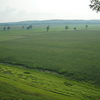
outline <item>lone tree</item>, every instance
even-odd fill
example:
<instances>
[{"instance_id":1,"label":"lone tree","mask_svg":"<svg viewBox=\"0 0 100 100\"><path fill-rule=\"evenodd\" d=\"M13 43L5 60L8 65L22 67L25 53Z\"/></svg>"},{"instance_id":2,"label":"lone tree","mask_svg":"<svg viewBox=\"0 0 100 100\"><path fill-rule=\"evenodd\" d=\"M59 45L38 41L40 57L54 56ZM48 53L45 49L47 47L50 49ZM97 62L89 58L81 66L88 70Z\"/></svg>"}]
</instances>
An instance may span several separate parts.
<instances>
[{"instance_id":1,"label":"lone tree","mask_svg":"<svg viewBox=\"0 0 100 100\"><path fill-rule=\"evenodd\" d=\"M3 28L4 32L6 29L5 25Z\"/></svg>"},{"instance_id":2,"label":"lone tree","mask_svg":"<svg viewBox=\"0 0 100 100\"><path fill-rule=\"evenodd\" d=\"M10 30L12 28L9 26L8 25L7 30Z\"/></svg>"},{"instance_id":3,"label":"lone tree","mask_svg":"<svg viewBox=\"0 0 100 100\"><path fill-rule=\"evenodd\" d=\"M49 24L46 28L47 32L48 32L50 28Z\"/></svg>"},{"instance_id":4,"label":"lone tree","mask_svg":"<svg viewBox=\"0 0 100 100\"><path fill-rule=\"evenodd\" d=\"M77 30L77 28L75 27L72 29Z\"/></svg>"},{"instance_id":5,"label":"lone tree","mask_svg":"<svg viewBox=\"0 0 100 100\"><path fill-rule=\"evenodd\" d=\"M29 25L27 28L27 30L32 29L32 25Z\"/></svg>"},{"instance_id":6,"label":"lone tree","mask_svg":"<svg viewBox=\"0 0 100 100\"><path fill-rule=\"evenodd\" d=\"M88 27L88 25L85 25L86 30Z\"/></svg>"},{"instance_id":7,"label":"lone tree","mask_svg":"<svg viewBox=\"0 0 100 100\"><path fill-rule=\"evenodd\" d=\"M89 5L91 9L97 11L95 12L99 12L100 10L100 0L91 0L91 4Z\"/></svg>"},{"instance_id":8,"label":"lone tree","mask_svg":"<svg viewBox=\"0 0 100 100\"><path fill-rule=\"evenodd\" d=\"M70 28L67 26L65 26L65 30L68 30Z\"/></svg>"}]
</instances>

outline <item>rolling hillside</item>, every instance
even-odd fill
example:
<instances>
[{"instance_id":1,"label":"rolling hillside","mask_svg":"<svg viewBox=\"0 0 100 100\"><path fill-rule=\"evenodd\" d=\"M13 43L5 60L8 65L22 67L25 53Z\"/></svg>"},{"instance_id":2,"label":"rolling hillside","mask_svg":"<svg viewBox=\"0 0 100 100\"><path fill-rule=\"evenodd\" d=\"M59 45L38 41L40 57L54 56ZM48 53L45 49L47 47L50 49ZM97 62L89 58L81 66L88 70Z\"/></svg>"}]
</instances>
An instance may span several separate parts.
<instances>
[{"instance_id":1,"label":"rolling hillside","mask_svg":"<svg viewBox=\"0 0 100 100\"><path fill-rule=\"evenodd\" d=\"M60 75L48 72L41 72L37 70L33 70L27 69L21 66L15 66L0 64L0 100L52 100L85 100L99 100L100 98L100 90L92 85L84 82L83 83L79 82L73 81Z\"/></svg>"}]
</instances>

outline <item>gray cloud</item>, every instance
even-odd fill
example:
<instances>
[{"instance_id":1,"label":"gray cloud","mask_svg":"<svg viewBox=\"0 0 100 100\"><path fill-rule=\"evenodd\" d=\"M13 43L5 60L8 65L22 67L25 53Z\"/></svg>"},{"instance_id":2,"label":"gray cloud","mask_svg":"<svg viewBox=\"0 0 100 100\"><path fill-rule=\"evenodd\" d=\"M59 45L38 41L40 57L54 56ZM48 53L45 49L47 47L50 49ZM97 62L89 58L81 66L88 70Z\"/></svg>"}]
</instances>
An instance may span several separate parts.
<instances>
[{"instance_id":1,"label":"gray cloud","mask_svg":"<svg viewBox=\"0 0 100 100\"><path fill-rule=\"evenodd\" d=\"M66 0L58 0L60 1L56 0L0 0L0 22L6 22L26 20L30 20L47 19L98 19L100 18L100 14L98 14L92 11L91 10L88 5L89 5L90 1L88 0L72 0L74 1Z\"/></svg>"}]
</instances>

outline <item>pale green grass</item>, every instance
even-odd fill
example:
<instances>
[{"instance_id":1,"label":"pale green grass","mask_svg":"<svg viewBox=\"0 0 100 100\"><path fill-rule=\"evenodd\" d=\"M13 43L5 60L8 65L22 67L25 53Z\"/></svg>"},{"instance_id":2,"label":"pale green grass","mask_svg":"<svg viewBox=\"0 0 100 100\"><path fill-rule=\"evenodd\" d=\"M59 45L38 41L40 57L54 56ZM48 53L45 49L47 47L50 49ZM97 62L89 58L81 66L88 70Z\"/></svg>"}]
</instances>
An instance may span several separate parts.
<instances>
[{"instance_id":1,"label":"pale green grass","mask_svg":"<svg viewBox=\"0 0 100 100\"><path fill-rule=\"evenodd\" d=\"M27 69L20 66L14 66L0 65L0 83L1 85L0 90L1 94L0 97L11 98L11 97L20 98L25 98L25 100L27 100L31 98L31 100L51 100L49 99L56 100L89 100L93 99L94 100L99 100L100 98L100 90L94 86L88 83L83 83L70 80L59 75L54 73L48 72L41 72L37 70Z\"/></svg>"}]
</instances>

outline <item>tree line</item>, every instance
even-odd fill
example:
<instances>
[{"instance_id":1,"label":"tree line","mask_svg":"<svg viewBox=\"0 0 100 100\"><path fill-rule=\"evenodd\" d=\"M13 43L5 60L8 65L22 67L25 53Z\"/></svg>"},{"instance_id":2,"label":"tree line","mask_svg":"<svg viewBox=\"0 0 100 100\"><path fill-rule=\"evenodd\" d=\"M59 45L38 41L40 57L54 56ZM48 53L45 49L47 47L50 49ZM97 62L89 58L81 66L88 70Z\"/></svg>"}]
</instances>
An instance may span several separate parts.
<instances>
[{"instance_id":1,"label":"tree line","mask_svg":"<svg viewBox=\"0 0 100 100\"><path fill-rule=\"evenodd\" d=\"M31 25L26 26L28 27L22 26L22 29L26 29L29 30L33 28L33 26ZM11 28L11 26L4 26L3 29L4 31L12 29ZM47 27L46 25L46 32L49 32L50 28L49 24ZM64 28L65 30L69 30L69 26L65 26ZM78 30L78 28L77 27L73 27L73 30ZM86 23L85 28L86 29L88 29L88 25Z\"/></svg>"}]
</instances>

